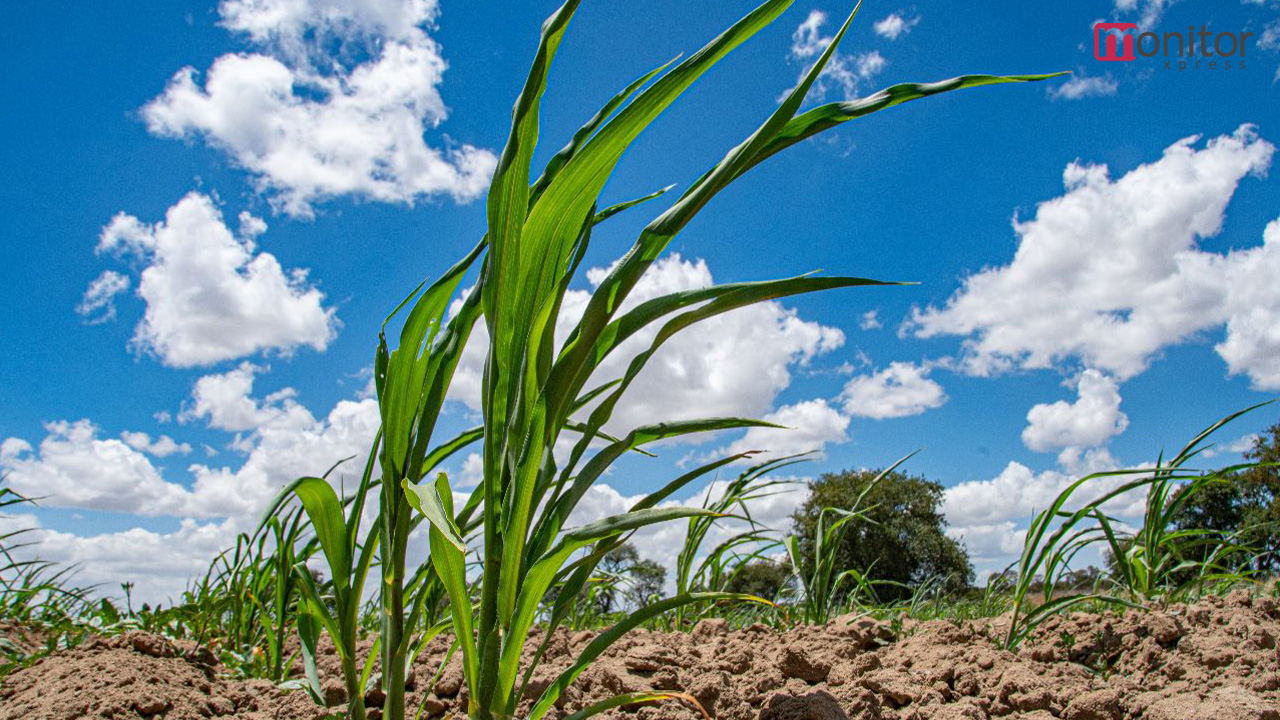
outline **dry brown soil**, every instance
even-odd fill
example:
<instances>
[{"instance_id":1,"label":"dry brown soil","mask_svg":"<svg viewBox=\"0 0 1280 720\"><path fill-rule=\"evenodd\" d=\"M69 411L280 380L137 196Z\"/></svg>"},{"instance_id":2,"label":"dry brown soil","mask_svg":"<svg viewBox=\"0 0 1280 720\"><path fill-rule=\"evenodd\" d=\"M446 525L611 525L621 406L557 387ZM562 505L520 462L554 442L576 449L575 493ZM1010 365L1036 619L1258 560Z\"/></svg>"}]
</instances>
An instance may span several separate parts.
<instances>
[{"instance_id":1,"label":"dry brown soil","mask_svg":"<svg viewBox=\"0 0 1280 720\"><path fill-rule=\"evenodd\" d=\"M979 623L905 622L896 635L885 623L845 616L823 627L803 627L780 633L762 626L732 631L721 621L704 621L690 635L637 631L627 636L576 681L550 716L556 718L618 693L665 689L693 695L712 716L729 720L975 720L989 718L1096 720L1280 720L1280 602L1239 593L1186 606L1120 616L1078 614L1052 620L1016 654L999 650L990 638L1000 631L1000 620ZM266 681L228 679L209 654L153 635L132 633L93 641L11 675L0 689L0 720L95 718L193 720L208 718L308 720L327 716L301 691L285 693ZM429 686L447 647L438 637L412 670L410 700L428 718L457 717L467 698L457 658L452 659L433 688ZM529 690L531 698L592 639L592 632L557 632ZM641 720L695 720L702 716L692 705L672 700L660 704L612 711L607 717ZM336 706L345 701L332 652L321 659L327 697ZM376 690L366 696L373 708L382 702Z\"/></svg>"}]
</instances>

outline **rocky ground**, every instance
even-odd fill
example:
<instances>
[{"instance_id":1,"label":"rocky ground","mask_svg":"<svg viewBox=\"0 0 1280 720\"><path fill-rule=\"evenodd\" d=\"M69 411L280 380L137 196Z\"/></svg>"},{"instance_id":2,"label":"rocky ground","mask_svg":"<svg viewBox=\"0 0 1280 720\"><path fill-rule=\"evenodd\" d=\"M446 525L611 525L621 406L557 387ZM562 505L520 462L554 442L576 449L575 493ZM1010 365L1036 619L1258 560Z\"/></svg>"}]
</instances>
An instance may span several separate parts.
<instances>
[{"instance_id":1,"label":"rocky ground","mask_svg":"<svg viewBox=\"0 0 1280 720\"><path fill-rule=\"evenodd\" d=\"M991 638L999 634L1001 621L903 623L896 634L888 624L845 616L823 627L803 627L780 633L762 626L730 631L722 621L704 621L690 635L637 631L626 637L579 678L552 713L555 718L619 693L653 689L682 692L694 697L710 715L727 720L979 720L983 718L1097 720L1280 720L1280 602L1238 594L1145 613L1079 614L1053 619L1016 654L999 650ZM11 675L0 689L0 720L93 718L194 720L205 718L316 720L339 710L318 709L302 691L284 692L266 681L227 679L211 654L152 635L132 633L88 643ZM457 657L451 660L433 688L430 683L447 651L446 640L436 639L412 669L410 701L428 718L459 717L467 698ZM539 692L595 634L558 632L531 686ZM703 716L690 704L673 700L654 705L613 711L604 717L644 720L694 720ZM327 698L337 707L344 701L335 655L322 662ZM366 696L373 708L381 702L378 691Z\"/></svg>"}]
</instances>

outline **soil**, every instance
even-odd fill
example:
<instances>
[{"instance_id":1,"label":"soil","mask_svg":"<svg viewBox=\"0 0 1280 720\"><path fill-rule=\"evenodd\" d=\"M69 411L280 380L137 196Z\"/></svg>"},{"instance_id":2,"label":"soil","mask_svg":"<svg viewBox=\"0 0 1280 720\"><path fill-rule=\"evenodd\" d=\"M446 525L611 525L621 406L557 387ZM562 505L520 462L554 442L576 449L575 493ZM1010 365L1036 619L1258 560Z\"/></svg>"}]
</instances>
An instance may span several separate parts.
<instances>
[{"instance_id":1,"label":"soil","mask_svg":"<svg viewBox=\"0 0 1280 720\"><path fill-rule=\"evenodd\" d=\"M800 627L781 633L761 625L733 631L721 620L704 620L689 634L635 631L616 644L571 686L549 717L557 718L619 693L663 689L693 696L711 716L727 720L976 720L987 718L1093 720L1280 720L1280 602L1241 593L1184 606L1122 614L1077 614L1052 619L1016 653L999 650L991 638L1000 633L1002 619L964 623L945 621L887 623L847 615L821 627ZM0 691L0 720L93 718L193 720L207 718L317 720L337 711L316 707L303 691L285 692L266 681L230 679L208 653L145 633L127 633L54 655L8 677ZM423 653L409 677L411 709L422 705L424 718L458 717L465 709L466 695L458 657L451 659L433 687L430 683L447 651L447 639L436 638ZM531 699L594 637L594 633L557 631L531 684ZM635 720L697 720L703 714L686 701L670 700L657 704L612 711L602 716ZM345 701L332 650L320 660L327 698L336 707ZM375 709L382 701L376 689L365 697Z\"/></svg>"}]
</instances>

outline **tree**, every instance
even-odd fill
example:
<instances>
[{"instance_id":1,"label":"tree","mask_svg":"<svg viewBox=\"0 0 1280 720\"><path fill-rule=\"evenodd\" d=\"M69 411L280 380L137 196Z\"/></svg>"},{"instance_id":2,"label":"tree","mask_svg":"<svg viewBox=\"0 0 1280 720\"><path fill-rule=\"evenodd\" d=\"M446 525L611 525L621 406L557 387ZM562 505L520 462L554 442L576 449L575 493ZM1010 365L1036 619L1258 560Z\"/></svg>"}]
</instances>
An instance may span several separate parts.
<instances>
[{"instance_id":1,"label":"tree","mask_svg":"<svg viewBox=\"0 0 1280 720\"><path fill-rule=\"evenodd\" d=\"M875 587L880 600L895 601L909 596L912 587L930 579L939 579L946 591L961 591L972 581L973 572L966 549L944 534L946 523L939 510L943 495L941 484L894 470L868 491L862 505L868 520L854 520L838 550L837 570L856 569L870 580L883 582ZM825 506L848 510L881 471L863 470L824 474L812 484L810 496L793 516L802 558L811 558L818 515Z\"/></svg>"},{"instance_id":2,"label":"tree","mask_svg":"<svg viewBox=\"0 0 1280 720\"><path fill-rule=\"evenodd\" d=\"M666 569L655 561L641 558L633 544L626 543L610 551L602 558L598 567L598 573L603 579L592 599L598 612L604 616L621 609L622 600L630 601L635 607L641 607L661 597L666 580Z\"/></svg>"},{"instance_id":3,"label":"tree","mask_svg":"<svg viewBox=\"0 0 1280 720\"><path fill-rule=\"evenodd\" d=\"M606 615L616 610L619 586L623 581L625 573L639 561L638 553L632 544L626 543L611 550L602 558L598 566L597 573L603 579L592 599L599 613Z\"/></svg>"},{"instance_id":4,"label":"tree","mask_svg":"<svg viewBox=\"0 0 1280 720\"><path fill-rule=\"evenodd\" d=\"M784 561L775 561L763 559L748 563L742 567L730 578L725 588L727 592L748 594L776 602L782 592L792 581L794 576L788 564Z\"/></svg>"},{"instance_id":5,"label":"tree","mask_svg":"<svg viewBox=\"0 0 1280 720\"><path fill-rule=\"evenodd\" d=\"M661 598L666 579L666 568L654 560L647 559L636 562L629 568L630 584L627 594L636 607L643 607Z\"/></svg>"},{"instance_id":6,"label":"tree","mask_svg":"<svg viewBox=\"0 0 1280 720\"><path fill-rule=\"evenodd\" d=\"M1244 458L1256 465L1234 475L1228 482L1216 483L1204 487L1188 500L1173 521L1178 530L1210 530L1214 534L1196 539L1194 549L1187 550L1202 556L1212 552L1217 542L1230 539L1253 550L1251 568L1261 574L1268 575L1280 570L1280 468L1272 466L1280 462L1280 421L1265 430L1256 437L1251 448L1244 452Z\"/></svg>"},{"instance_id":7,"label":"tree","mask_svg":"<svg viewBox=\"0 0 1280 720\"><path fill-rule=\"evenodd\" d=\"M1280 570L1280 466L1280 421L1263 430L1255 440L1252 448L1244 453L1244 458L1258 464L1241 473L1242 509L1241 513L1242 541L1256 550L1258 554L1254 562L1255 570L1263 574L1273 574Z\"/></svg>"}]
</instances>

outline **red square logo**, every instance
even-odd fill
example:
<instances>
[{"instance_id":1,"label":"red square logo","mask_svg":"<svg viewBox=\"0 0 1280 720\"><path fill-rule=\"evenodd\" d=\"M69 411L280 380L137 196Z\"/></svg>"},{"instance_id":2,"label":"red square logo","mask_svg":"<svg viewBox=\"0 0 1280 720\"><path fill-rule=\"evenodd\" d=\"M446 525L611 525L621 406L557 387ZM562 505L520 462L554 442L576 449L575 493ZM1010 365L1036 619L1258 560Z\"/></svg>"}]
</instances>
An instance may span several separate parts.
<instances>
[{"instance_id":1,"label":"red square logo","mask_svg":"<svg viewBox=\"0 0 1280 720\"><path fill-rule=\"evenodd\" d=\"M1094 28L1095 59L1102 61L1132 61L1136 59L1134 50L1136 39L1137 24L1131 23L1097 23Z\"/></svg>"}]
</instances>

